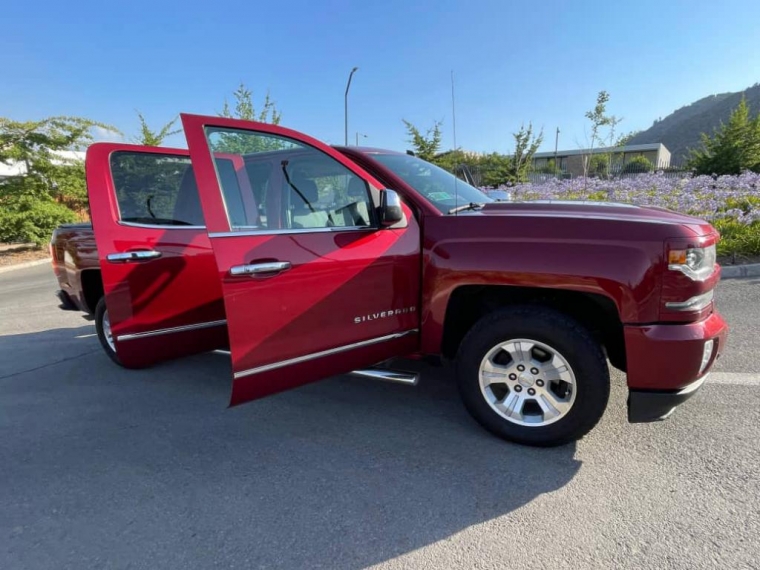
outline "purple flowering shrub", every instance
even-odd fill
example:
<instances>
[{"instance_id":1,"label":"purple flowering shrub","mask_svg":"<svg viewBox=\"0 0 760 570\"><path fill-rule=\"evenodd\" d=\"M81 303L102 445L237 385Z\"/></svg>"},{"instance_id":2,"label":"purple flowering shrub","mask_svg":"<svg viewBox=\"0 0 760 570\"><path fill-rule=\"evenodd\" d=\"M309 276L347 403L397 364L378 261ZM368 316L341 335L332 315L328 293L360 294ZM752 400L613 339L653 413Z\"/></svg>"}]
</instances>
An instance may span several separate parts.
<instances>
[{"instance_id":1,"label":"purple flowering shrub","mask_svg":"<svg viewBox=\"0 0 760 570\"><path fill-rule=\"evenodd\" d=\"M551 179L540 184L524 183L498 189L511 193L511 199L515 201L552 199L557 200L600 200L662 207L708 220L720 230L723 237L718 249L721 255L760 255L760 173L747 172L737 176L726 175L714 178L709 176L693 176L673 177L660 173L644 174L611 180L578 178L569 180Z\"/></svg>"}]
</instances>

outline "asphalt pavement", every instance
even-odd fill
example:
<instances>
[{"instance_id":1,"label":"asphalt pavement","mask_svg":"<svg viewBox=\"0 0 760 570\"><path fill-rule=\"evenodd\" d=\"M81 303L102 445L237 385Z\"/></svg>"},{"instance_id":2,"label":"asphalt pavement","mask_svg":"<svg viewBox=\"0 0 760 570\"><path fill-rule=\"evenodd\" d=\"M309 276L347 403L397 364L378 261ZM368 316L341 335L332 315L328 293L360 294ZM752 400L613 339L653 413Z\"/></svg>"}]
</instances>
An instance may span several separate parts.
<instances>
[{"instance_id":1,"label":"asphalt pavement","mask_svg":"<svg viewBox=\"0 0 760 570\"><path fill-rule=\"evenodd\" d=\"M229 357L220 353L204 354L138 371L120 370L102 353L92 324L77 313L58 310L52 269L46 265L0 274L0 569L168 568L484 568L760 568L760 279L726 280L720 284L717 303L732 327L728 348L704 388L665 422L629 426L625 420L625 377L614 370L610 405L600 424L581 442L555 449L535 449L505 443L487 434L467 415L457 396L451 370L423 367L421 383L415 388L349 377L334 378L229 410Z\"/></svg>"}]
</instances>

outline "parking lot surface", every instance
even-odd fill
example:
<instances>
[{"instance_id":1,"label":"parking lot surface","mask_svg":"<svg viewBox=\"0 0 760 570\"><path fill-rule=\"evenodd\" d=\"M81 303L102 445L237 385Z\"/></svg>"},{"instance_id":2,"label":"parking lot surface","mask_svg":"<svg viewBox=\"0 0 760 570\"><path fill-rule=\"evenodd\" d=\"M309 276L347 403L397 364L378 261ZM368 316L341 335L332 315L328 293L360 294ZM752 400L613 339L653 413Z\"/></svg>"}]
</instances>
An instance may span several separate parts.
<instances>
[{"instance_id":1,"label":"parking lot surface","mask_svg":"<svg viewBox=\"0 0 760 570\"><path fill-rule=\"evenodd\" d=\"M79 313L58 310L53 273L47 265L0 274L0 568L331 568L685 568L760 568L760 280L728 280L720 284L717 303L732 328L728 349L703 389L665 422L630 426L625 420L625 377L615 370L609 407L599 426L578 443L554 449L535 449L509 444L492 437L471 420L460 403L450 369L423 367L420 385L414 388L349 377L334 378L232 409L226 408L230 384L228 355L205 354L138 371L118 369L101 351L92 324Z\"/></svg>"}]
</instances>

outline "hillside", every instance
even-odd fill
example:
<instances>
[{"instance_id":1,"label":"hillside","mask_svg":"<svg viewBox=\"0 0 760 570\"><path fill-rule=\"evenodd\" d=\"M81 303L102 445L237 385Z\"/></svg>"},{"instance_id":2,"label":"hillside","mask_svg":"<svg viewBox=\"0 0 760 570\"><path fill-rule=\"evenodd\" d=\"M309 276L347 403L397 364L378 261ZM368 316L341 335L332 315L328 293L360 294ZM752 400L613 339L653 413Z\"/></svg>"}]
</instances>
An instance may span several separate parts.
<instances>
[{"instance_id":1,"label":"hillside","mask_svg":"<svg viewBox=\"0 0 760 570\"><path fill-rule=\"evenodd\" d=\"M708 96L678 110L656 122L651 127L632 138L628 144L662 143L672 152L673 162L680 163L686 159L690 148L698 148L700 144L700 136L701 132L710 133L723 122L727 120L731 112L740 101L743 94L746 98L753 115L760 111L760 82L742 92L726 93Z\"/></svg>"}]
</instances>

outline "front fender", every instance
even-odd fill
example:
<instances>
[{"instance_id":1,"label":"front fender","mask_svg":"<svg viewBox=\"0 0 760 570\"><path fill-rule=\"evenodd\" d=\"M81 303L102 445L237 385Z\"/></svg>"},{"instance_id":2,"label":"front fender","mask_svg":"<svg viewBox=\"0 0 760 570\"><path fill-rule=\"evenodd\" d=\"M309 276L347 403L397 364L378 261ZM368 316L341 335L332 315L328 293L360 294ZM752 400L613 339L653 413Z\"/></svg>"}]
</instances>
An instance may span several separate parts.
<instances>
[{"instance_id":1,"label":"front fender","mask_svg":"<svg viewBox=\"0 0 760 570\"><path fill-rule=\"evenodd\" d=\"M441 349L446 311L453 291L459 287L467 285L496 285L568 290L601 295L613 301L623 323L653 322L657 320L660 285L661 242L641 242L625 240L557 239L546 237L506 236L471 238L449 238L427 244L423 257L423 279L421 325L422 335L422 352L427 353L438 353Z\"/></svg>"}]
</instances>

